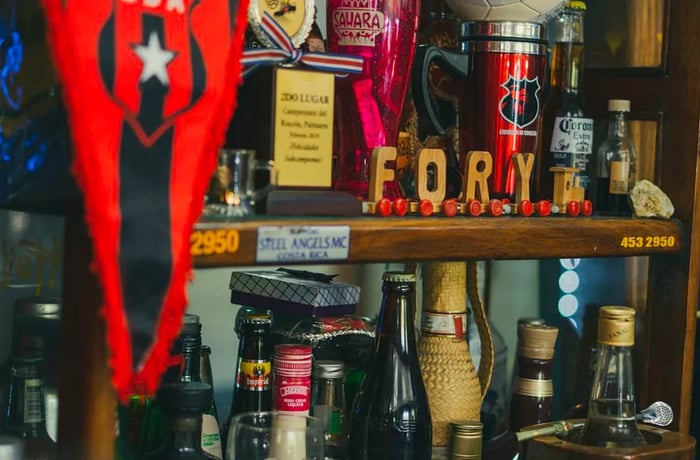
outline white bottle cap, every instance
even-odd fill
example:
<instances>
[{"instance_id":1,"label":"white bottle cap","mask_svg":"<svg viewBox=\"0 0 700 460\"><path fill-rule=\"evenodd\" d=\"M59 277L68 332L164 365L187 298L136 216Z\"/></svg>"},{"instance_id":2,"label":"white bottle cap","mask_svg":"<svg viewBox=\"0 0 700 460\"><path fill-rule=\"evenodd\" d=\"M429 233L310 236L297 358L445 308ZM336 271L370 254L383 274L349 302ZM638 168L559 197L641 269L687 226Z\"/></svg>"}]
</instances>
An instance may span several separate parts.
<instances>
[{"instance_id":1,"label":"white bottle cap","mask_svg":"<svg viewBox=\"0 0 700 460\"><path fill-rule=\"evenodd\" d=\"M628 100L616 99L612 99L608 101L608 111L613 112L630 112L630 101Z\"/></svg>"}]
</instances>

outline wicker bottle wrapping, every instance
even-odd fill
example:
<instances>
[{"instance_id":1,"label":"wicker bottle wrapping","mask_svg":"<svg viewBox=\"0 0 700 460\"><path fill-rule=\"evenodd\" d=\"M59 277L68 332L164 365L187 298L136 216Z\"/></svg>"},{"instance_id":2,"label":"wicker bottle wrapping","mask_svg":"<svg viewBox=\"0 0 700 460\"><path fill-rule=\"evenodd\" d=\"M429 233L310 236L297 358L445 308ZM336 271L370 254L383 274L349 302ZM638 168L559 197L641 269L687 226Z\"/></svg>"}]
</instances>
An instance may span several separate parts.
<instances>
[{"instance_id":1,"label":"wicker bottle wrapping","mask_svg":"<svg viewBox=\"0 0 700 460\"><path fill-rule=\"evenodd\" d=\"M433 433L432 440L434 448L446 448L448 441L449 422L456 420L479 420L482 400L490 382L493 365L493 341L484 310L478 295L477 284L476 262L431 262L422 265L423 288L423 304L422 333L419 348L419 360L430 406ZM475 369L463 331L466 327L466 300L467 294L473 309L474 319L479 329L482 345L480 370ZM451 333L444 326L454 320Z\"/></svg>"}]
</instances>

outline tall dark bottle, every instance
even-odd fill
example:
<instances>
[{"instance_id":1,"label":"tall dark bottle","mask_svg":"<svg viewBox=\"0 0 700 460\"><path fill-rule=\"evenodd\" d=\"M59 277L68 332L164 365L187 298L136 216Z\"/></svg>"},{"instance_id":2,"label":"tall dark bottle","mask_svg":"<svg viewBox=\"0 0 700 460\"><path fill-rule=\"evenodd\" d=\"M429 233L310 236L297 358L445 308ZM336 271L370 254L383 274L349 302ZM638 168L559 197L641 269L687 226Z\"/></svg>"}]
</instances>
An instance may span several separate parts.
<instances>
[{"instance_id":1,"label":"tall dark bottle","mask_svg":"<svg viewBox=\"0 0 700 460\"><path fill-rule=\"evenodd\" d=\"M233 397L230 413L224 428L224 436L226 436L232 418L236 415L244 412L257 411L270 411L272 404L272 394L271 381L273 348L270 339L271 316L263 314L251 314L243 317L239 325L240 335L238 355L237 374L234 384Z\"/></svg>"},{"instance_id":2,"label":"tall dark bottle","mask_svg":"<svg viewBox=\"0 0 700 460\"><path fill-rule=\"evenodd\" d=\"M158 392L157 399L158 405L165 415L165 440L162 447L146 456L146 460L205 460L218 458L203 451L201 446L202 432L202 414L210 406L213 395L211 386L200 382L189 382L187 383L167 383L162 385Z\"/></svg>"},{"instance_id":3,"label":"tall dark bottle","mask_svg":"<svg viewBox=\"0 0 700 460\"><path fill-rule=\"evenodd\" d=\"M425 389L419 367L414 328L414 307L415 275L387 271L383 276L383 296L373 356L366 375L357 394L351 417L351 427L348 452L349 460L427 460L431 458L431 443L432 433L430 413Z\"/></svg>"},{"instance_id":4,"label":"tall dark bottle","mask_svg":"<svg viewBox=\"0 0 700 460\"><path fill-rule=\"evenodd\" d=\"M580 436L581 444L603 447L632 447L646 444L635 419L636 405L634 389L632 359L635 331L634 322L635 310L630 307L606 306L599 309L598 335L599 353L588 410L588 417Z\"/></svg>"},{"instance_id":5,"label":"tall dark bottle","mask_svg":"<svg viewBox=\"0 0 700 460\"><path fill-rule=\"evenodd\" d=\"M584 18L586 7L585 1L569 0L560 14L553 22L555 43L553 49L550 79L550 94L544 106L543 117L543 134L540 146L540 160L537 170L537 198L552 198L553 177L549 167L579 167L578 177L581 185L588 191L593 147L593 120L586 116L580 88L584 50Z\"/></svg>"}]
</instances>

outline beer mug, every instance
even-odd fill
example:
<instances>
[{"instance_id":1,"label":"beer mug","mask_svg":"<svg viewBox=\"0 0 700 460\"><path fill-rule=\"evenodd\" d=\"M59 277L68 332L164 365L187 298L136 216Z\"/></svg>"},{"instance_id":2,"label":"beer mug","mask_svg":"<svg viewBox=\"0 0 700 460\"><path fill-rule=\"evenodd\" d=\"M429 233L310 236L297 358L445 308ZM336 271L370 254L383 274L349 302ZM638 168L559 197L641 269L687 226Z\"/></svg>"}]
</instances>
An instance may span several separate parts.
<instances>
[{"instance_id":1,"label":"beer mug","mask_svg":"<svg viewBox=\"0 0 700 460\"><path fill-rule=\"evenodd\" d=\"M271 162L266 162L255 159L255 151L247 149L224 149L219 150L217 168L210 181L209 188L205 196L204 218L236 218L248 216L254 214L255 201L265 197L275 184L275 171ZM256 189L254 177L257 170L268 170L270 181L263 187Z\"/></svg>"},{"instance_id":2,"label":"beer mug","mask_svg":"<svg viewBox=\"0 0 700 460\"><path fill-rule=\"evenodd\" d=\"M489 151L493 158L493 171L489 179L489 191L493 198L514 198L516 181L515 170L510 157L517 153L537 153L545 78L547 44L544 26L537 23L503 21L499 22L463 22L461 26L459 53L447 51L433 46L422 45L417 48L412 79L414 99L419 116L426 121L431 134L444 135L447 123L428 84L428 73L432 65L437 65L454 77L464 80L464 94L459 105L459 152L462 163L467 152L474 150Z\"/></svg>"}]
</instances>

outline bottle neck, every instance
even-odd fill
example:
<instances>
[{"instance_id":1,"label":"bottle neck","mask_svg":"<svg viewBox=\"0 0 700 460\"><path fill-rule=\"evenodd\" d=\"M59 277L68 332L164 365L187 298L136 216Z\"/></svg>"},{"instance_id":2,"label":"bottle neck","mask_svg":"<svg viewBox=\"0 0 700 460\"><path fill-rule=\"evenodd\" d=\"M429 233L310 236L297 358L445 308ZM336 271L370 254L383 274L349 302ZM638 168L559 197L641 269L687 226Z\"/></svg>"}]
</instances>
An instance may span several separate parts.
<instances>
[{"instance_id":1,"label":"bottle neck","mask_svg":"<svg viewBox=\"0 0 700 460\"><path fill-rule=\"evenodd\" d=\"M201 452L201 444L202 418L200 414L183 416L179 415L171 418L168 422L165 443L165 451L173 453Z\"/></svg>"},{"instance_id":2,"label":"bottle neck","mask_svg":"<svg viewBox=\"0 0 700 460\"><path fill-rule=\"evenodd\" d=\"M377 349L379 350L385 347L392 347L400 354L416 354L414 323L413 288L408 285L400 285L390 289L385 289L383 304L381 310L381 316L377 331Z\"/></svg>"},{"instance_id":3,"label":"bottle neck","mask_svg":"<svg viewBox=\"0 0 700 460\"><path fill-rule=\"evenodd\" d=\"M518 355L518 368L517 375L514 381L510 406L510 430L514 432L520 431L523 427L550 421L552 417L553 399L552 367L553 361L549 359L535 359Z\"/></svg>"},{"instance_id":4,"label":"bottle neck","mask_svg":"<svg viewBox=\"0 0 700 460\"><path fill-rule=\"evenodd\" d=\"M552 90L563 95L578 96L583 66L583 48L584 44L583 31L583 12L566 10L555 22L555 43L553 51L550 83Z\"/></svg>"},{"instance_id":5,"label":"bottle neck","mask_svg":"<svg viewBox=\"0 0 700 460\"><path fill-rule=\"evenodd\" d=\"M622 418L634 418L636 412L632 360L632 346L622 346L600 345L598 364L594 377L589 408L589 417L595 417L601 414L599 406L603 404L617 406L615 410L606 415L613 414Z\"/></svg>"},{"instance_id":6,"label":"bottle neck","mask_svg":"<svg viewBox=\"0 0 700 460\"><path fill-rule=\"evenodd\" d=\"M181 382L201 382L200 373L200 345L192 343L183 347L182 360L183 358L182 373L180 377Z\"/></svg>"},{"instance_id":7,"label":"bottle neck","mask_svg":"<svg viewBox=\"0 0 700 460\"><path fill-rule=\"evenodd\" d=\"M621 139L626 139L628 136L628 131L627 112L611 112L609 117L608 134L608 138Z\"/></svg>"}]
</instances>

